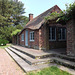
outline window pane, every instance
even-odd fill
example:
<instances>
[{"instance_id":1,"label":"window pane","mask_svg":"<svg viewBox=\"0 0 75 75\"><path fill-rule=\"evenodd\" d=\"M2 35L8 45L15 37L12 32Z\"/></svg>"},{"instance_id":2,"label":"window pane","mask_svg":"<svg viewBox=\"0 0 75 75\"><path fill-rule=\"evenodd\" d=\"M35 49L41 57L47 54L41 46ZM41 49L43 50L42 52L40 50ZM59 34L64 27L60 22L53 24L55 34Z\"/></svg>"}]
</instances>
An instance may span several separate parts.
<instances>
[{"instance_id":1,"label":"window pane","mask_svg":"<svg viewBox=\"0 0 75 75\"><path fill-rule=\"evenodd\" d=\"M30 32L30 40L34 40L34 32Z\"/></svg>"},{"instance_id":2,"label":"window pane","mask_svg":"<svg viewBox=\"0 0 75 75\"><path fill-rule=\"evenodd\" d=\"M51 40L55 40L56 38L56 28L54 27L50 27L49 34L49 39Z\"/></svg>"},{"instance_id":3,"label":"window pane","mask_svg":"<svg viewBox=\"0 0 75 75\"><path fill-rule=\"evenodd\" d=\"M32 32L31 34L31 41L32 39Z\"/></svg>"},{"instance_id":4,"label":"window pane","mask_svg":"<svg viewBox=\"0 0 75 75\"><path fill-rule=\"evenodd\" d=\"M57 29L53 28L52 29L52 39L55 40L55 30Z\"/></svg>"},{"instance_id":5,"label":"window pane","mask_svg":"<svg viewBox=\"0 0 75 75\"><path fill-rule=\"evenodd\" d=\"M64 28L59 28L58 33L58 38L61 40L65 40L66 38L66 29Z\"/></svg>"},{"instance_id":6,"label":"window pane","mask_svg":"<svg viewBox=\"0 0 75 75\"><path fill-rule=\"evenodd\" d=\"M31 32L30 34L30 41L31 39Z\"/></svg>"},{"instance_id":7,"label":"window pane","mask_svg":"<svg viewBox=\"0 0 75 75\"><path fill-rule=\"evenodd\" d=\"M34 31L33 33L33 41L34 39Z\"/></svg>"},{"instance_id":8,"label":"window pane","mask_svg":"<svg viewBox=\"0 0 75 75\"><path fill-rule=\"evenodd\" d=\"M52 28L50 28L49 31L49 39L51 39Z\"/></svg>"},{"instance_id":9,"label":"window pane","mask_svg":"<svg viewBox=\"0 0 75 75\"><path fill-rule=\"evenodd\" d=\"M58 39L61 39L61 28L59 28L58 31Z\"/></svg>"},{"instance_id":10,"label":"window pane","mask_svg":"<svg viewBox=\"0 0 75 75\"><path fill-rule=\"evenodd\" d=\"M62 39L66 39L66 32L64 28L62 30Z\"/></svg>"}]
</instances>

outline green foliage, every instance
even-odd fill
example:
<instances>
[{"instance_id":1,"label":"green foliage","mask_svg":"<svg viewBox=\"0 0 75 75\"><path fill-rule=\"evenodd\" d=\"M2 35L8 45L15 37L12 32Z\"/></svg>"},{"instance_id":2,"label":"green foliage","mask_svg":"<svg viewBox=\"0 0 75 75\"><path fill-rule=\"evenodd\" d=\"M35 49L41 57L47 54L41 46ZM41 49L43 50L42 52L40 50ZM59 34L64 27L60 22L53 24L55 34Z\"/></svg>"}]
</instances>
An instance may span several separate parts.
<instances>
[{"instance_id":1,"label":"green foliage","mask_svg":"<svg viewBox=\"0 0 75 75\"><path fill-rule=\"evenodd\" d=\"M74 3L67 5L66 3L66 13L69 17L74 18L75 18L74 16L75 14L75 1Z\"/></svg>"},{"instance_id":2,"label":"green foliage","mask_svg":"<svg viewBox=\"0 0 75 75\"><path fill-rule=\"evenodd\" d=\"M53 67L46 68L41 70L37 72L31 72L26 75L72 75L70 74L65 71L63 71L57 68L58 67L51 66Z\"/></svg>"},{"instance_id":3,"label":"green foliage","mask_svg":"<svg viewBox=\"0 0 75 75\"><path fill-rule=\"evenodd\" d=\"M5 26L3 27L1 27L0 30L0 38L3 39L9 40L11 43L11 38L12 38L11 34L15 29L16 31L16 28L12 26L9 27Z\"/></svg>"},{"instance_id":4,"label":"green foliage","mask_svg":"<svg viewBox=\"0 0 75 75\"><path fill-rule=\"evenodd\" d=\"M73 19L75 19L74 14L75 16L75 1L74 3L67 5L66 3L66 9L64 15L62 17L58 18L57 22L61 23L62 24L66 24L68 20Z\"/></svg>"},{"instance_id":5,"label":"green foliage","mask_svg":"<svg viewBox=\"0 0 75 75\"><path fill-rule=\"evenodd\" d=\"M12 44L7 44L4 46L0 46L0 48L4 48L3 49L7 47L10 47L11 45Z\"/></svg>"},{"instance_id":6,"label":"green foliage","mask_svg":"<svg viewBox=\"0 0 75 75\"><path fill-rule=\"evenodd\" d=\"M62 16L63 14L62 10L60 13L54 12L52 12L49 16L45 17L45 19L46 21L56 19L58 17Z\"/></svg>"},{"instance_id":7,"label":"green foliage","mask_svg":"<svg viewBox=\"0 0 75 75\"><path fill-rule=\"evenodd\" d=\"M24 20L25 22L24 18L25 17L21 15L25 13L24 10L26 9L22 7L25 5L21 2L22 1L16 2L12 0L0 0L0 26L4 27L2 26L8 26L13 24L14 25L18 25L23 23Z\"/></svg>"},{"instance_id":8,"label":"green foliage","mask_svg":"<svg viewBox=\"0 0 75 75\"><path fill-rule=\"evenodd\" d=\"M18 29L22 30L23 28L20 24L16 26L16 29Z\"/></svg>"},{"instance_id":9,"label":"green foliage","mask_svg":"<svg viewBox=\"0 0 75 75\"><path fill-rule=\"evenodd\" d=\"M10 41L11 43L12 38L11 33L17 29L21 29L19 30L23 29L23 28L28 21L28 17L21 15L25 13L24 11L25 9L23 6L25 5L20 1L15 2L14 0L0 0L0 39L5 39Z\"/></svg>"},{"instance_id":10,"label":"green foliage","mask_svg":"<svg viewBox=\"0 0 75 75\"><path fill-rule=\"evenodd\" d=\"M56 19L57 18L56 22L63 24L63 25L67 23L67 21L71 19L75 19L74 14L75 16L75 1L74 3L67 5L66 3L66 10L59 12L61 13L54 12L49 15L51 16L45 17L45 19L46 21Z\"/></svg>"},{"instance_id":11,"label":"green foliage","mask_svg":"<svg viewBox=\"0 0 75 75\"><path fill-rule=\"evenodd\" d=\"M5 46L8 42L9 44L9 41L2 39L0 39L0 46Z\"/></svg>"},{"instance_id":12,"label":"green foliage","mask_svg":"<svg viewBox=\"0 0 75 75\"><path fill-rule=\"evenodd\" d=\"M18 34L21 30L17 29L18 30L13 31L11 35L13 36Z\"/></svg>"},{"instance_id":13,"label":"green foliage","mask_svg":"<svg viewBox=\"0 0 75 75\"><path fill-rule=\"evenodd\" d=\"M7 47L10 47L11 45L12 44L7 44L4 46L0 46L0 48L4 48L3 49Z\"/></svg>"}]
</instances>

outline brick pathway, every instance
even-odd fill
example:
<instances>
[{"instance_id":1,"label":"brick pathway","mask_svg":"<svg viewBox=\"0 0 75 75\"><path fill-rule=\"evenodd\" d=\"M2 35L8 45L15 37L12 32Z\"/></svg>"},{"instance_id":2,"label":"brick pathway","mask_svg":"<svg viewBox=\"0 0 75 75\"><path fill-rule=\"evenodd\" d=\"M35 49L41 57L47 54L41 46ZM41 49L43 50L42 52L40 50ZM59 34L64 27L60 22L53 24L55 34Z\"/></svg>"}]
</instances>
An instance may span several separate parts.
<instances>
[{"instance_id":1,"label":"brick pathway","mask_svg":"<svg viewBox=\"0 0 75 75\"><path fill-rule=\"evenodd\" d=\"M8 54L4 49L0 49L0 75L25 75L25 74L21 69L15 62Z\"/></svg>"}]
</instances>

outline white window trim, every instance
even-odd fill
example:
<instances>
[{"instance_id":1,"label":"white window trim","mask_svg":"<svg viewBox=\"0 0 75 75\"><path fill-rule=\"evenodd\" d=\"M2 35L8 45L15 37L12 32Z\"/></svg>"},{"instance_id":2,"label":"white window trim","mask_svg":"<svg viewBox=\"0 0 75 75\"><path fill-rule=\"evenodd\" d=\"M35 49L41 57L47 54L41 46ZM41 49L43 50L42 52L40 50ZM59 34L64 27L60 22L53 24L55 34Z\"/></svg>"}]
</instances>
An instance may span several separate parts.
<instances>
[{"instance_id":1,"label":"white window trim","mask_svg":"<svg viewBox=\"0 0 75 75\"><path fill-rule=\"evenodd\" d=\"M29 40L32 42L34 42L34 40Z\"/></svg>"},{"instance_id":2,"label":"white window trim","mask_svg":"<svg viewBox=\"0 0 75 75\"><path fill-rule=\"evenodd\" d=\"M31 33L34 33L34 31L31 31L30 34L30 41L33 42L35 41L33 40L31 40ZM32 37L33 37L33 36L32 35Z\"/></svg>"},{"instance_id":3,"label":"white window trim","mask_svg":"<svg viewBox=\"0 0 75 75\"><path fill-rule=\"evenodd\" d=\"M55 30L55 39L52 39L52 27L50 27L49 32L51 32L50 35L51 35L51 39L48 40L50 41L56 41L56 27Z\"/></svg>"},{"instance_id":4,"label":"white window trim","mask_svg":"<svg viewBox=\"0 0 75 75\"><path fill-rule=\"evenodd\" d=\"M21 37L21 41L24 41L24 34L22 34Z\"/></svg>"},{"instance_id":5,"label":"white window trim","mask_svg":"<svg viewBox=\"0 0 75 75\"><path fill-rule=\"evenodd\" d=\"M61 39L58 40L61 41L66 41L66 28L65 31L65 39L62 39L62 27L61 29Z\"/></svg>"}]
</instances>

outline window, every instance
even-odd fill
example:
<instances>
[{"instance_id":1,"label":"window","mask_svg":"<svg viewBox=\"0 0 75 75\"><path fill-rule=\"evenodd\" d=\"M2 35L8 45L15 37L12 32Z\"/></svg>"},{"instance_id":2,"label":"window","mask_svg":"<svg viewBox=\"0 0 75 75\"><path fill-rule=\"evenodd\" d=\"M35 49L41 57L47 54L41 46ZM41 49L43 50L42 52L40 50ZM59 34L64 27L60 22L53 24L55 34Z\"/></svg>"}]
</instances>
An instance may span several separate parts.
<instances>
[{"instance_id":1,"label":"window","mask_svg":"<svg viewBox=\"0 0 75 75\"><path fill-rule=\"evenodd\" d=\"M56 28L54 27L50 27L49 32L49 40L52 41L56 41Z\"/></svg>"},{"instance_id":2,"label":"window","mask_svg":"<svg viewBox=\"0 0 75 75\"><path fill-rule=\"evenodd\" d=\"M24 34L21 35L21 40L24 41Z\"/></svg>"},{"instance_id":3,"label":"window","mask_svg":"<svg viewBox=\"0 0 75 75\"><path fill-rule=\"evenodd\" d=\"M66 40L66 28L59 28L58 31L58 39L61 40Z\"/></svg>"},{"instance_id":4,"label":"window","mask_svg":"<svg viewBox=\"0 0 75 75\"><path fill-rule=\"evenodd\" d=\"M30 33L30 41L34 41L34 31L33 31L31 32Z\"/></svg>"}]
</instances>

